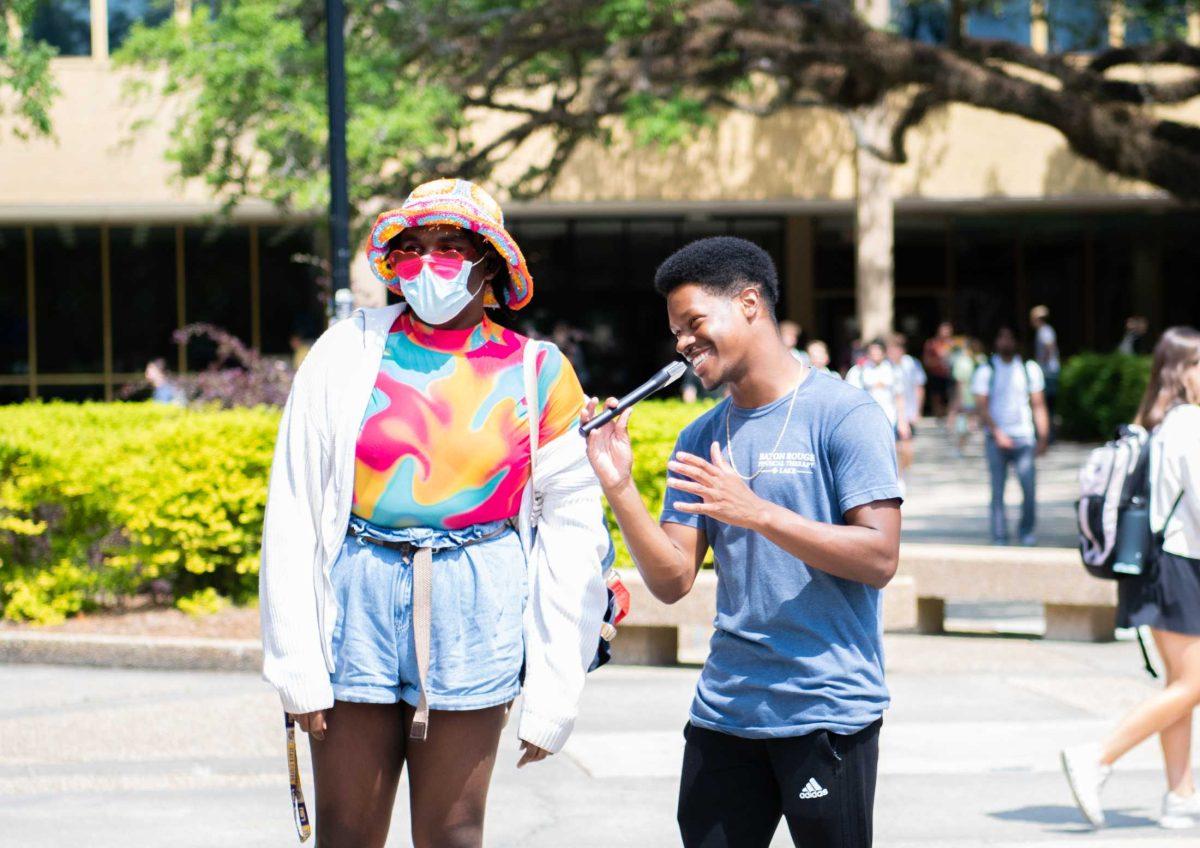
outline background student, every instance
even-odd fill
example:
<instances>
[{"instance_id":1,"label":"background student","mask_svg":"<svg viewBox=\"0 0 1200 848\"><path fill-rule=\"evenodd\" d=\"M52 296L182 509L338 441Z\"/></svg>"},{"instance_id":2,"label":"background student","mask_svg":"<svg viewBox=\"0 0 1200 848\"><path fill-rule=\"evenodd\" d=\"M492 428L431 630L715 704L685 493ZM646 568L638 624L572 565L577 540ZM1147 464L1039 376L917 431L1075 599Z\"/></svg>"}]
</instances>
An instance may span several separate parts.
<instances>
[{"instance_id":1,"label":"background student","mask_svg":"<svg viewBox=\"0 0 1200 848\"><path fill-rule=\"evenodd\" d=\"M1166 670L1165 688L1139 705L1102 741L1064 750L1061 759L1077 805L1092 825L1099 828L1105 821L1100 794L1115 761L1154 733L1160 735L1167 789L1162 802L1161 826L1168 828L1189 828L1200 824L1200 796L1196 796L1191 767L1193 713L1200 702L1200 405L1200 331L1187 327L1168 328L1154 350L1151 378L1135 422L1151 431L1151 528L1164 532L1162 550L1150 578L1119 581L1118 627L1148 626Z\"/></svg>"},{"instance_id":2,"label":"background student","mask_svg":"<svg viewBox=\"0 0 1200 848\"><path fill-rule=\"evenodd\" d=\"M1020 543L1026 546L1036 545L1036 476L1035 455L1043 455L1048 445L1049 421L1044 396L1044 377L1036 362L1023 360L1017 353L1018 345L1015 333L1009 328L1001 328L996 335L993 357L977 368L972 379L972 387L981 426L985 434L985 452L991 483L990 525L992 544L1007 544L1009 538L1004 498L1008 469L1012 465L1022 490L1023 500L1018 530Z\"/></svg>"}]
</instances>

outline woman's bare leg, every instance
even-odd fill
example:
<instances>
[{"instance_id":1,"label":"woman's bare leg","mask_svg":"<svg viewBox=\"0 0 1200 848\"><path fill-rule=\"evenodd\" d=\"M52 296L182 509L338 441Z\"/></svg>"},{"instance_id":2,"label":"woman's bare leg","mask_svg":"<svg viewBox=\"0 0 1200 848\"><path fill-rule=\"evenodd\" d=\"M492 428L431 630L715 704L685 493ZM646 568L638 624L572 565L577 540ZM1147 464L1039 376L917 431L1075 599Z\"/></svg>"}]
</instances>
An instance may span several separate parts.
<instances>
[{"instance_id":1,"label":"woman's bare leg","mask_svg":"<svg viewBox=\"0 0 1200 848\"><path fill-rule=\"evenodd\" d=\"M483 843L483 826L487 795L501 732L505 723L506 705L481 710L461 711L433 710L426 740L408 744L408 758L412 820L412 838L415 848L480 848ZM405 705L405 726L411 726L413 709Z\"/></svg>"},{"instance_id":2,"label":"woman's bare leg","mask_svg":"<svg viewBox=\"0 0 1200 848\"><path fill-rule=\"evenodd\" d=\"M1194 791L1190 761L1193 712L1188 712L1160 732L1160 741L1163 753L1168 789L1182 796L1191 795ZM1170 655L1156 635L1156 644L1165 666L1167 686L1180 678L1181 670L1178 665L1179 657Z\"/></svg>"},{"instance_id":3,"label":"woman's bare leg","mask_svg":"<svg viewBox=\"0 0 1200 848\"><path fill-rule=\"evenodd\" d=\"M1191 781L1188 765L1192 712L1200 700L1200 637L1151 629L1156 645L1171 674L1164 689L1146 700L1126 716L1102 746L1101 764L1110 765L1134 747L1155 733L1163 733L1164 756L1167 762L1168 780L1173 790L1188 793L1176 789L1176 784L1186 780L1185 788L1190 787ZM1178 731L1170 732L1179 723L1185 721L1190 725L1186 735Z\"/></svg>"},{"instance_id":4,"label":"woman's bare leg","mask_svg":"<svg viewBox=\"0 0 1200 848\"><path fill-rule=\"evenodd\" d=\"M401 705L364 704L338 701L326 715L327 728L323 742L310 738L314 772L317 844L321 848L382 848L386 842L398 783L405 757L405 731Z\"/></svg>"}]
</instances>

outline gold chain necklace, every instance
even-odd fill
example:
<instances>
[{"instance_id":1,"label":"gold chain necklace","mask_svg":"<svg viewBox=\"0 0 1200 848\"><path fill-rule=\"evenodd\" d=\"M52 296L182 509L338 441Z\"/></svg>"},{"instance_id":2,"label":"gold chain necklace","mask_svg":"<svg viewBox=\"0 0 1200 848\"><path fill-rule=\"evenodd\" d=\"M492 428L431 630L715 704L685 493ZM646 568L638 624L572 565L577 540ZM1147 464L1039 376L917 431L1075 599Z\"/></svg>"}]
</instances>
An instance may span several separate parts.
<instances>
[{"instance_id":1,"label":"gold chain necklace","mask_svg":"<svg viewBox=\"0 0 1200 848\"><path fill-rule=\"evenodd\" d=\"M741 474L736 467L732 447L732 438L730 426L730 415L734 400L730 397L725 418L725 426L727 437L727 443L726 448L731 468L742 480L748 482L753 480L762 472L761 468L748 477ZM786 418L771 453L775 453L781 444L791 417L799 387L804 381L803 376L797 383L793 390Z\"/></svg>"}]
</instances>

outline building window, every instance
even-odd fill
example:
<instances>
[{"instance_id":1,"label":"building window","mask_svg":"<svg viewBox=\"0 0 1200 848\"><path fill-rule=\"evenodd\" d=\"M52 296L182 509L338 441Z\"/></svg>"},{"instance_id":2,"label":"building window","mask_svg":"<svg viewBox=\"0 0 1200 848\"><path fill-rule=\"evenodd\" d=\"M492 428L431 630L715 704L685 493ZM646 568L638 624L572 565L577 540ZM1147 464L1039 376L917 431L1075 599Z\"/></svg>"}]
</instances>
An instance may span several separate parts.
<instances>
[{"instance_id":1,"label":"building window","mask_svg":"<svg viewBox=\"0 0 1200 848\"><path fill-rule=\"evenodd\" d=\"M186 283L186 324L209 323L232 334L249 346L251 342L250 236L247 227L225 228L214 227L190 227L186 228L184 259ZM216 353L215 345L198 339L188 347L188 370L200 370L212 362Z\"/></svg>"},{"instance_id":2,"label":"building window","mask_svg":"<svg viewBox=\"0 0 1200 848\"><path fill-rule=\"evenodd\" d=\"M99 383L82 385L40 385L38 391L38 397L44 400L58 400L76 403L91 401L101 401L105 399L105 387Z\"/></svg>"},{"instance_id":3,"label":"building window","mask_svg":"<svg viewBox=\"0 0 1200 848\"><path fill-rule=\"evenodd\" d=\"M78 227L69 225L34 228L34 264L36 277L37 365L39 373L98 374L103 373L103 326L100 231L98 227Z\"/></svg>"},{"instance_id":4,"label":"building window","mask_svg":"<svg viewBox=\"0 0 1200 848\"><path fill-rule=\"evenodd\" d=\"M899 34L908 39L933 44L943 44L948 40L949 28L948 4L942 0L892 0L892 18Z\"/></svg>"},{"instance_id":5,"label":"building window","mask_svg":"<svg viewBox=\"0 0 1200 848\"><path fill-rule=\"evenodd\" d=\"M1108 35L1108 22L1106 8L1092 0L1050 0L1047 7L1052 49L1056 52L1081 52L1097 50L1107 45Z\"/></svg>"},{"instance_id":6,"label":"building window","mask_svg":"<svg viewBox=\"0 0 1200 848\"><path fill-rule=\"evenodd\" d=\"M302 259L318 254L311 229L307 225L298 227L260 227L258 235L261 288L261 349L264 354L293 354L293 338L297 344L314 341L325 328L325 320L317 295L317 268Z\"/></svg>"},{"instance_id":7,"label":"building window","mask_svg":"<svg viewBox=\"0 0 1200 848\"><path fill-rule=\"evenodd\" d=\"M124 42L136 22L151 27L159 25L171 17L173 12L173 3L167 0L116 0L108 0L108 33L110 50L115 50Z\"/></svg>"},{"instance_id":8,"label":"building window","mask_svg":"<svg viewBox=\"0 0 1200 848\"><path fill-rule=\"evenodd\" d=\"M934 332L938 323L949 317L949 287L947 283L947 221L939 217L910 216L895 221L894 259L895 299L894 326L909 337L909 352L918 352L920 343Z\"/></svg>"},{"instance_id":9,"label":"building window","mask_svg":"<svg viewBox=\"0 0 1200 848\"><path fill-rule=\"evenodd\" d=\"M570 286L578 291L599 291L610 292L614 289L624 289L628 281L625 251L621 249L623 238L622 221L613 219L584 219L575 222L573 231L572 272Z\"/></svg>"},{"instance_id":10,"label":"building window","mask_svg":"<svg viewBox=\"0 0 1200 848\"><path fill-rule=\"evenodd\" d=\"M131 227L114 227L110 229L110 274L112 294L113 370L118 373L140 373L149 361L162 357L174 367L176 350L172 337L177 324L175 241L175 227L139 225Z\"/></svg>"},{"instance_id":11,"label":"building window","mask_svg":"<svg viewBox=\"0 0 1200 848\"><path fill-rule=\"evenodd\" d=\"M1033 346L1027 322L1029 309L1037 305L1046 305L1050 310L1049 322L1057 331L1059 351L1072 352L1083 348L1087 317L1084 312L1087 266L1087 233L1090 222L1075 216L1048 216L1044 218L1031 215L1023 217L1020 225L1023 231L1021 266L1025 295L1018 293L1020 310L1016 318L1018 337L1023 339L1027 352L1032 353Z\"/></svg>"},{"instance_id":12,"label":"building window","mask_svg":"<svg viewBox=\"0 0 1200 848\"><path fill-rule=\"evenodd\" d=\"M966 25L967 35L973 38L1003 40L1026 46L1031 45L1031 17L1029 0L1001 0L994 5L994 9L973 12L968 15Z\"/></svg>"},{"instance_id":13,"label":"building window","mask_svg":"<svg viewBox=\"0 0 1200 848\"><path fill-rule=\"evenodd\" d=\"M30 369L28 345L28 321L25 231L20 228L0 228L0 378L16 375L27 375Z\"/></svg>"},{"instance_id":14,"label":"building window","mask_svg":"<svg viewBox=\"0 0 1200 848\"><path fill-rule=\"evenodd\" d=\"M62 56L91 56L91 15L90 0L54 0L38 4L29 32L30 37L54 46Z\"/></svg>"},{"instance_id":15,"label":"building window","mask_svg":"<svg viewBox=\"0 0 1200 848\"><path fill-rule=\"evenodd\" d=\"M1164 233L1161 277L1163 290L1160 302L1166 307L1160 323L1163 327L1182 324L1194 327L1200 326L1200 282L1197 271L1200 266L1200 223L1194 215L1180 214L1170 216L1166 227L1161 229Z\"/></svg>"},{"instance_id":16,"label":"building window","mask_svg":"<svg viewBox=\"0 0 1200 848\"><path fill-rule=\"evenodd\" d=\"M817 221L814 252L815 272L814 288L819 292L834 291L853 293L856 275L854 222L852 218L830 216L821 218Z\"/></svg>"},{"instance_id":17,"label":"building window","mask_svg":"<svg viewBox=\"0 0 1200 848\"><path fill-rule=\"evenodd\" d=\"M1017 327L1017 307L1014 293L1018 287L1019 218L972 217L960 218L953 223L955 282L955 299L951 317L958 331L981 339L989 349L998 328L1002 326Z\"/></svg>"}]
</instances>

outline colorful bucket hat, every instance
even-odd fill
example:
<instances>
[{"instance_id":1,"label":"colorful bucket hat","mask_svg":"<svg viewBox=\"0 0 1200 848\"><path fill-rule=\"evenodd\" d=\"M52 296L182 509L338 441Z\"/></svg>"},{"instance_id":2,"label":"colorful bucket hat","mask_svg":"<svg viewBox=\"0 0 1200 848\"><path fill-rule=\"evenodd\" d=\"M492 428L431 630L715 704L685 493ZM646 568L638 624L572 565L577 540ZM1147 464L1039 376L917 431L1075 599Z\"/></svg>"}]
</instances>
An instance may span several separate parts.
<instances>
[{"instance_id":1,"label":"colorful bucket hat","mask_svg":"<svg viewBox=\"0 0 1200 848\"><path fill-rule=\"evenodd\" d=\"M371 230L366 250L374 274L389 287L396 284L396 275L386 262L388 242L405 228L447 224L477 233L491 244L508 265L509 283L505 293L505 306L518 311L530 301L533 291L533 282L524 257L512 236L505 230L502 210L493 197L476 184L463 179L439 179L417 186L399 208L383 212L378 217Z\"/></svg>"}]
</instances>

